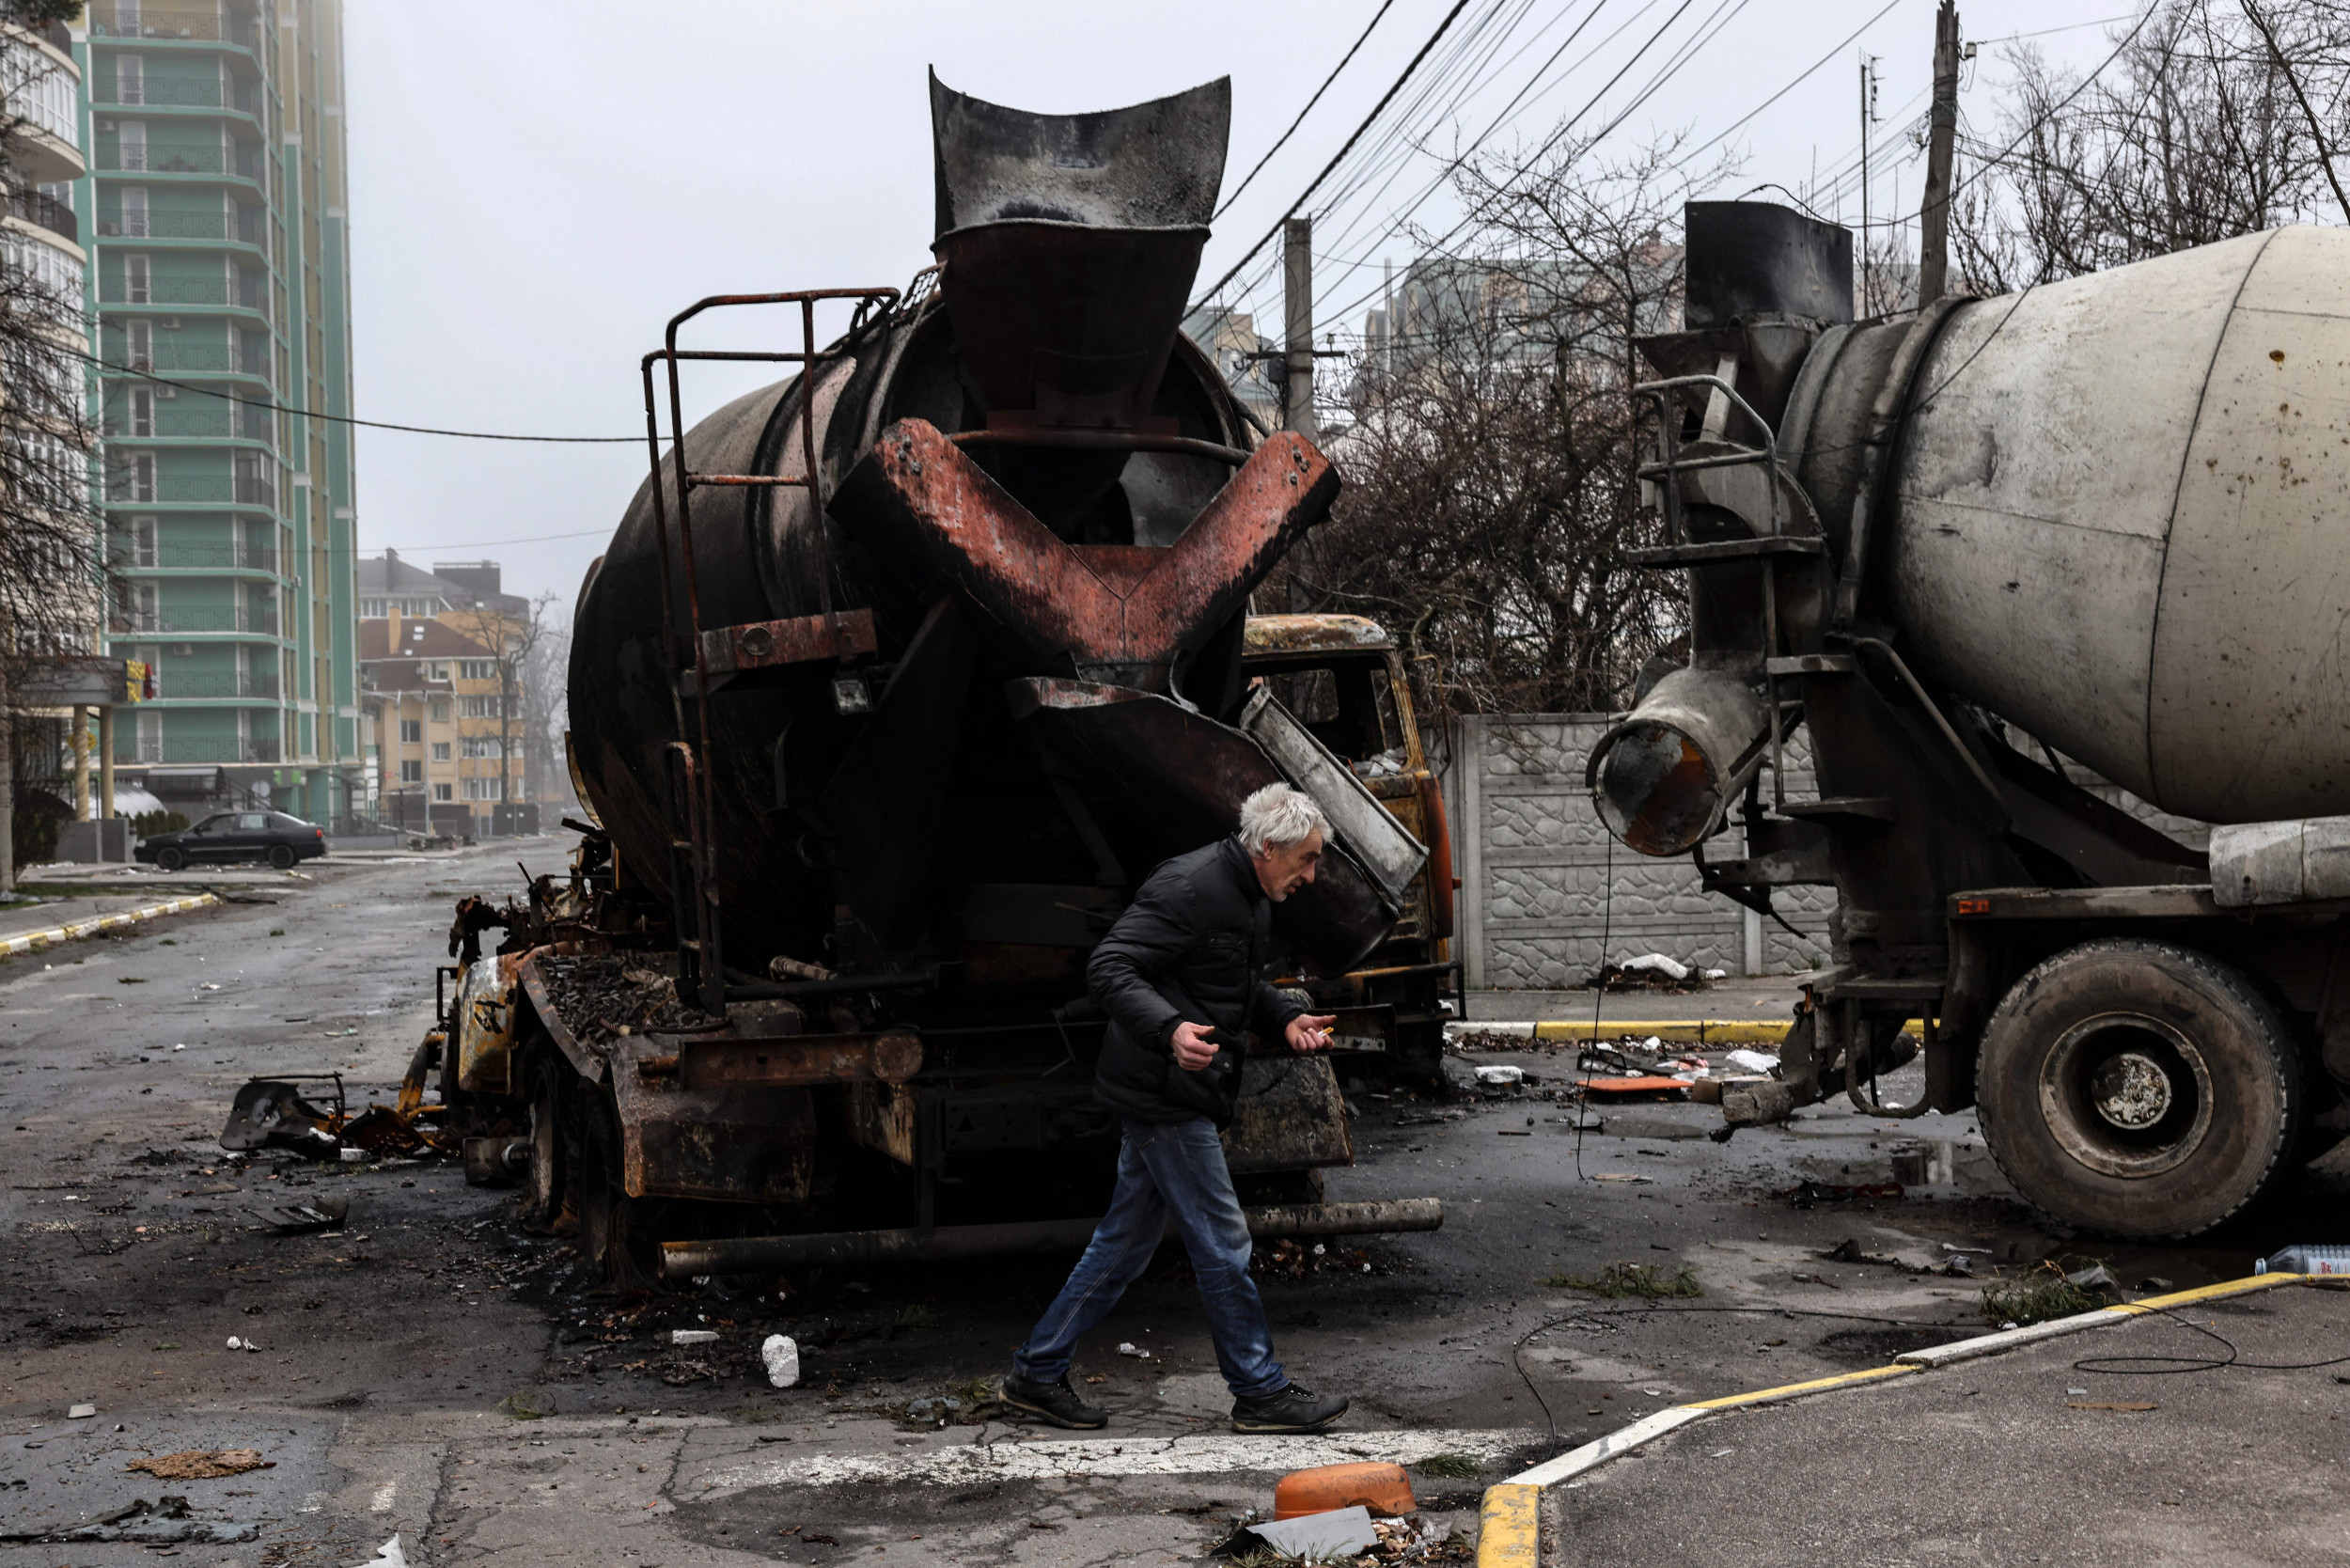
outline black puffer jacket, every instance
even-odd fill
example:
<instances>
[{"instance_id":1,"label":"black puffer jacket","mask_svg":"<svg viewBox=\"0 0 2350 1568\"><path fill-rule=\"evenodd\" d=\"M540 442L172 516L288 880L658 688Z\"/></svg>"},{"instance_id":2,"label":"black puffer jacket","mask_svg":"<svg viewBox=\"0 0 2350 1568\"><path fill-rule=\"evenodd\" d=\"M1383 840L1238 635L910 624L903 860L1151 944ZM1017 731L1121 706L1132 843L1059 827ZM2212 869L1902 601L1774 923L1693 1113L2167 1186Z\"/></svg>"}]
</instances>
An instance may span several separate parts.
<instances>
[{"instance_id":1,"label":"black puffer jacket","mask_svg":"<svg viewBox=\"0 0 2350 1568\"><path fill-rule=\"evenodd\" d=\"M1205 1069L1186 1072L1174 1059L1171 1042L1176 1026L1185 1021L1220 1027L1237 1041L1247 1028L1276 1035L1306 1009L1264 981L1264 971L1271 959L1271 906L1236 837L1171 858L1155 869L1092 955L1088 968L1091 996L1111 1018L1097 1067L1095 1091L1098 1101L1121 1116L1157 1123L1209 1117L1220 1130L1230 1122L1239 1090L1244 1051L1236 1044L1223 1046Z\"/></svg>"}]
</instances>

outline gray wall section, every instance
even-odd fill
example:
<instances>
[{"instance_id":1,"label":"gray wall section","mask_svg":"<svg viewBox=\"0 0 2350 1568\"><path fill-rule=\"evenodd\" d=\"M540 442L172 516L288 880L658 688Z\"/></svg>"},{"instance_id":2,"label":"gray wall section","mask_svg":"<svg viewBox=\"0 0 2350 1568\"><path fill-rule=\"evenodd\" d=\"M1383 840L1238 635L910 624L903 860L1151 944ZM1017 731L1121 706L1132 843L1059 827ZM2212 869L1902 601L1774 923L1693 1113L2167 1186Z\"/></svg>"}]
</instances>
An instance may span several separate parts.
<instances>
[{"instance_id":1,"label":"gray wall section","mask_svg":"<svg viewBox=\"0 0 2350 1568\"><path fill-rule=\"evenodd\" d=\"M1729 973L1791 974L1827 961L1826 917L1835 896L1830 888L1781 889L1778 909L1805 936L1800 939L1723 898L1705 893L1690 858L1651 859L1624 848L1602 828L1583 782L1586 758L1614 719L1605 714L1465 715L1457 725L1447 785L1461 881L1458 937L1470 988L1554 989L1583 984L1605 957L1619 961L1651 952ZM1813 794L1807 755L1799 741L1789 750L1789 799ZM1714 841L1717 859L1740 854L1735 829Z\"/></svg>"},{"instance_id":2,"label":"gray wall section","mask_svg":"<svg viewBox=\"0 0 2350 1568\"><path fill-rule=\"evenodd\" d=\"M1832 887L1778 889L1774 905L1803 937L1702 889L1692 860L1644 858L1617 842L1601 826L1583 781L1590 749L1615 720L1608 714L1466 714L1456 723L1446 783L1460 888L1456 940L1470 989L1553 989L1580 986L1602 962L1660 952L1686 964L1741 974L1789 974L1828 963L1827 918L1836 900ZM2073 780L2197 850L2204 847L2209 825L2166 813L2064 758ZM1787 799L1815 798L1806 738L1800 731L1787 748ZM1734 858L1742 841L1735 828L1713 841L1713 858ZM2035 744L2016 733L2013 743L2030 753Z\"/></svg>"}]
</instances>

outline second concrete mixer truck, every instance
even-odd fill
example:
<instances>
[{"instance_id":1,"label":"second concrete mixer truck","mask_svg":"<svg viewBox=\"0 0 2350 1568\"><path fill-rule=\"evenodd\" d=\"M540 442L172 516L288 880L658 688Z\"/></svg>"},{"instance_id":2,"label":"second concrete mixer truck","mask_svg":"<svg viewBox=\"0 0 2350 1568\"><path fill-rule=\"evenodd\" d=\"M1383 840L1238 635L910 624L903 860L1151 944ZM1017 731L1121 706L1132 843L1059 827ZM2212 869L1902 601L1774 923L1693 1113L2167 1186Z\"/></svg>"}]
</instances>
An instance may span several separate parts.
<instances>
[{"instance_id":1,"label":"second concrete mixer truck","mask_svg":"<svg viewBox=\"0 0 2350 1568\"><path fill-rule=\"evenodd\" d=\"M1645 476L1667 526L1643 564L1688 574L1691 657L1651 682L1591 754L1588 781L1609 830L1644 855L1694 855L1709 888L1767 912L1775 886L1833 885L1832 965L1810 976L1777 1083L1737 1107L1754 1121L1842 1090L1878 1116L1975 1107L1986 1143L2017 1190L2058 1221L2124 1238L2195 1234L2226 1221L2350 1126L2350 232L2283 228L1998 298L1946 298L1914 313L1854 321L1850 233L1767 203L1697 203L1688 208L1685 326L1643 342L1663 417ZM1912 1105L1878 1106L1861 1090L1897 1058L1907 1020L1923 1019L1924 1094ZM2216 824L2200 850L2080 786L2067 757L2165 812ZM1802 728L1811 752L1817 798L1788 799L1777 763Z\"/></svg>"}]
</instances>

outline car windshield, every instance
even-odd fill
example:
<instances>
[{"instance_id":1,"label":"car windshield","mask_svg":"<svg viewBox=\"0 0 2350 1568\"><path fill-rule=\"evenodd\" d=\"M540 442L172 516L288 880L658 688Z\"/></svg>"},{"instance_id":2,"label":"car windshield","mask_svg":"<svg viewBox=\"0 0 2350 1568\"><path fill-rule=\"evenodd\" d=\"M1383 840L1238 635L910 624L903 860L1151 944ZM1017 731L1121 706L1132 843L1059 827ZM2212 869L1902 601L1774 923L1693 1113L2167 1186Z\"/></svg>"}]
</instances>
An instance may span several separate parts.
<instances>
[{"instance_id":1,"label":"car windshield","mask_svg":"<svg viewBox=\"0 0 2350 1568\"><path fill-rule=\"evenodd\" d=\"M1281 704L1337 756L1352 764L1357 773L1400 771L1404 760L1404 741L1384 659L1348 658L1310 664L1287 663L1277 666L1251 666L1252 684L1263 684Z\"/></svg>"}]
</instances>

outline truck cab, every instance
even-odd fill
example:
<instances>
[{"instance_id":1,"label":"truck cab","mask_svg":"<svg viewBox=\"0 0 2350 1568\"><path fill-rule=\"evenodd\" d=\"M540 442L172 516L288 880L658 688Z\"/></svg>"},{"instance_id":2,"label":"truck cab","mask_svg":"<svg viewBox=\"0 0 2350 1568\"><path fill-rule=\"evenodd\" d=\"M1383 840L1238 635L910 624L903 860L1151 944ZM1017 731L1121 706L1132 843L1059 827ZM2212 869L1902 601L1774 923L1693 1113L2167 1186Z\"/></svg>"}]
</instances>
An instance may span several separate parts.
<instances>
[{"instance_id":1,"label":"truck cab","mask_svg":"<svg viewBox=\"0 0 2350 1568\"><path fill-rule=\"evenodd\" d=\"M1456 887L1440 782L1426 757L1405 670L1393 636L1373 619L1341 613L1249 616L1244 631L1243 669L1247 685L1269 691L1431 854L1404 897L1400 917L1386 938L1359 964L1342 973L1302 972L1290 980L1311 993L1319 1006L1342 1009L1393 1009L1394 1065L1407 1076L1432 1080L1438 1074L1445 1019L1461 1015L1460 967L1450 952ZM1342 1021L1338 1034L1342 1047L1352 1036Z\"/></svg>"}]
</instances>

